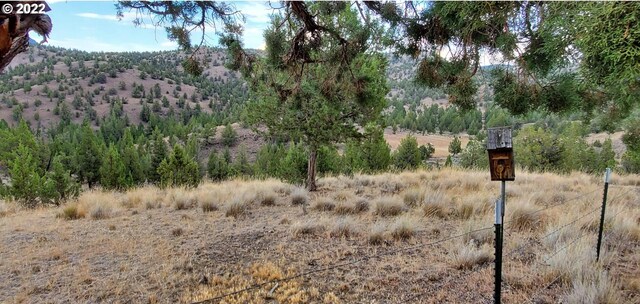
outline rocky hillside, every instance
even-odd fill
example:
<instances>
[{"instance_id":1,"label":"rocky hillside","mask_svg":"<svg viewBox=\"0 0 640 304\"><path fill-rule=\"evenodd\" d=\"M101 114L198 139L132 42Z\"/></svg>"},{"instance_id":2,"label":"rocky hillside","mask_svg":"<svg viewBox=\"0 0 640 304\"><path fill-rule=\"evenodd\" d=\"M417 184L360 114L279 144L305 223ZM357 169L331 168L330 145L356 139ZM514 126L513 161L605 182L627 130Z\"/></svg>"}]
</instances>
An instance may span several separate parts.
<instances>
[{"instance_id":1,"label":"rocky hillside","mask_svg":"<svg viewBox=\"0 0 640 304\"><path fill-rule=\"evenodd\" d=\"M184 72L180 64L188 54L180 52L108 53L90 53L74 50L40 46L31 48L28 52L19 55L10 66L0 77L0 118L12 125L22 117L33 126L38 125L46 127L65 119L78 123L88 118L97 125L109 111L111 103L122 102L124 113L132 124L137 124L148 117L148 112L152 111L161 116L171 112L200 112L219 113L229 117L235 115L239 106L247 99L247 89L237 74L224 68L225 53L219 49L208 48L201 50L197 57L206 58L206 68L202 76L194 77Z\"/></svg>"},{"instance_id":2,"label":"rocky hillside","mask_svg":"<svg viewBox=\"0 0 640 304\"><path fill-rule=\"evenodd\" d=\"M188 54L179 51L134 53L94 53L43 46L32 46L28 51L16 57L9 67L0 77L0 118L13 125L22 118L34 127L38 126L47 127L56 124L63 119L78 123L87 118L97 126L108 113L113 103L122 104L123 112L131 123L136 125L147 120L149 110L161 116L171 113L191 113L200 112L213 113L232 122L237 120L241 109L248 96L248 90L238 74L225 68L224 63L226 59L224 50L212 48L202 48L196 56L207 63L202 77L194 77L185 73L181 65ZM407 57L394 58L390 55L388 72L391 91L388 96L391 102L413 105L446 104L446 97L441 91L425 88L412 82L416 62Z\"/></svg>"}]
</instances>

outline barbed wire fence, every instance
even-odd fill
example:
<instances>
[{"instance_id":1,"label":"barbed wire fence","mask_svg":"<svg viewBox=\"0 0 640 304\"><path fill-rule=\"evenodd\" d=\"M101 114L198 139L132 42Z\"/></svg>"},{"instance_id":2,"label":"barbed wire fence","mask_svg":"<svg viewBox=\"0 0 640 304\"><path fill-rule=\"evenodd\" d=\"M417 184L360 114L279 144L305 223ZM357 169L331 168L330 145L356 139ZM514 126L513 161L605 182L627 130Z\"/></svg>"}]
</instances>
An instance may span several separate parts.
<instances>
[{"instance_id":1,"label":"barbed wire fence","mask_svg":"<svg viewBox=\"0 0 640 304\"><path fill-rule=\"evenodd\" d=\"M475 233L494 229L493 225L467 231L463 233L453 234L434 241L389 250L379 253L361 256L346 262L331 264L315 268L282 278L255 284L200 301L192 302L192 304L217 303L226 298L260 289L266 286L272 286L303 277L308 277L336 269L351 267L356 267L363 262L404 252L408 252L420 248L439 245L451 241L469 236ZM504 259L513 258L514 254L521 253L523 249L537 242L541 243L546 239L567 228L577 224L582 220L602 209L602 205L597 205L576 217L572 220L538 238L532 238L505 254ZM583 238L590 236L589 231L583 231L580 235L572 239L555 251L548 254L546 259L536 263L542 267L551 267L548 262L558 254L576 245ZM449 276L447 280L442 283L443 286L471 276L494 265L490 262L473 267L470 271L462 271L453 277ZM528 213L525 215L532 215L552 209L586 197L597 192L599 188L576 196L569 199L565 199ZM536 295L549 288L559 280L563 274L561 273L545 286L533 292L529 298L532 303ZM613 203L633 190L637 190L637 185L629 188L624 192L620 192L608 202ZM425 296L427 292L415 294L404 300L408 304ZM492 299L479 292L480 298L489 303ZM582 261L594 258L590 254L576 261ZM614 218L626 210L623 208L609 218ZM609 231L605 236L605 243L613 232L613 231ZM513 220L504 221L505 225L513 222ZM614 187L619 186L611 184Z\"/></svg>"}]
</instances>

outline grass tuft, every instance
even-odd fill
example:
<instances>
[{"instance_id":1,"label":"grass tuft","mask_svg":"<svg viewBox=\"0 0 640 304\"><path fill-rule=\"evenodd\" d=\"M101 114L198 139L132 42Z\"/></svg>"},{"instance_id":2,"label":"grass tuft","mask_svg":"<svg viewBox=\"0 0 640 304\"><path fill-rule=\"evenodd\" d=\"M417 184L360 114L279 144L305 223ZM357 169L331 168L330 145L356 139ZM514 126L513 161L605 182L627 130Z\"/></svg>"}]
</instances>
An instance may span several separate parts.
<instances>
[{"instance_id":1,"label":"grass tuft","mask_svg":"<svg viewBox=\"0 0 640 304\"><path fill-rule=\"evenodd\" d=\"M316 221L308 220L309 221L298 222L294 223L291 227L291 231L294 236L299 237L307 235L316 235L322 233L325 229L324 225Z\"/></svg>"},{"instance_id":2,"label":"grass tuft","mask_svg":"<svg viewBox=\"0 0 640 304\"><path fill-rule=\"evenodd\" d=\"M394 239L399 240L404 240L412 238L416 232L416 224L411 218L404 217L396 220L396 221L391 227L391 235Z\"/></svg>"},{"instance_id":3,"label":"grass tuft","mask_svg":"<svg viewBox=\"0 0 640 304\"><path fill-rule=\"evenodd\" d=\"M375 201L374 205L375 210L375 214L381 216L396 216L400 214L405 211L405 206L395 197L381 197Z\"/></svg>"},{"instance_id":4,"label":"grass tuft","mask_svg":"<svg viewBox=\"0 0 640 304\"><path fill-rule=\"evenodd\" d=\"M218 206L213 201L209 200L205 201L203 201L200 203L202 211L205 212L211 212L216 211L218 210Z\"/></svg>"},{"instance_id":5,"label":"grass tuft","mask_svg":"<svg viewBox=\"0 0 640 304\"><path fill-rule=\"evenodd\" d=\"M309 199L309 195L307 191L305 189L301 188L296 188L291 192L290 196L291 204L295 206L300 205L306 205Z\"/></svg>"},{"instance_id":6,"label":"grass tuft","mask_svg":"<svg viewBox=\"0 0 640 304\"><path fill-rule=\"evenodd\" d=\"M403 200L405 204L409 207L415 207L421 204L424 199L424 193L418 188L413 188L405 190L403 197Z\"/></svg>"},{"instance_id":7,"label":"grass tuft","mask_svg":"<svg viewBox=\"0 0 640 304\"><path fill-rule=\"evenodd\" d=\"M423 202L422 209L424 216L429 217L433 217L444 218L446 215L447 204L451 201L447 199L444 193L440 191L436 191L426 194Z\"/></svg>"},{"instance_id":8,"label":"grass tuft","mask_svg":"<svg viewBox=\"0 0 640 304\"><path fill-rule=\"evenodd\" d=\"M226 218L227 217L233 217L237 219L238 218L245 215L249 207L249 204L245 201L240 199L236 199L226 204L224 208Z\"/></svg>"},{"instance_id":9,"label":"grass tuft","mask_svg":"<svg viewBox=\"0 0 640 304\"><path fill-rule=\"evenodd\" d=\"M369 204L366 199L360 198L355 198L345 202L338 202L335 207L334 212L339 215L359 214L365 212L369 210Z\"/></svg>"},{"instance_id":10,"label":"grass tuft","mask_svg":"<svg viewBox=\"0 0 640 304\"><path fill-rule=\"evenodd\" d=\"M113 209L110 205L104 204L97 204L93 206L92 206L89 212L90 217L95 220L106 219L111 217L113 213Z\"/></svg>"},{"instance_id":11,"label":"grass tuft","mask_svg":"<svg viewBox=\"0 0 640 304\"><path fill-rule=\"evenodd\" d=\"M372 226L372 227L369 233L368 238L368 243L372 245L378 245L382 244L385 240L386 226L381 223L377 223Z\"/></svg>"},{"instance_id":12,"label":"grass tuft","mask_svg":"<svg viewBox=\"0 0 640 304\"><path fill-rule=\"evenodd\" d=\"M321 197L316 200L312 205L312 209L320 211L330 211L334 210L336 206L334 202L329 198L325 197Z\"/></svg>"},{"instance_id":13,"label":"grass tuft","mask_svg":"<svg viewBox=\"0 0 640 304\"><path fill-rule=\"evenodd\" d=\"M472 269L476 265L480 265L489 262L493 260L493 256L490 245L484 245L480 247L475 246L471 243L467 243L462 245L458 250L454 256L453 261L454 266L458 269Z\"/></svg>"},{"instance_id":14,"label":"grass tuft","mask_svg":"<svg viewBox=\"0 0 640 304\"><path fill-rule=\"evenodd\" d=\"M358 235L359 233L356 227L354 220L350 218L339 218L333 225L330 232L330 237L342 237L349 238L347 237Z\"/></svg>"},{"instance_id":15,"label":"grass tuft","mask_svg":"<svg viewBox=\"0 0 640 304\"><path fill-rule=\"evenodd\" d=\"M57 215L57 217L62 218L66 220L73 220L81 218L82 218L86 215L79 208L77 203L70 203L68 204L62 208L61 212Z\"/></svg>"},{"instance_id":16,"label":"grass tuft","mask_svg":"<svg viewBox=\"0 0 640 304\"><path fill-rule=\"evenodd\" d=\"M534 232L544 228L544 214L541 212L536 212L536 208L535 208L528 203L520 201L512 205L510 209L512 210L509 221L511 220L510 227L518 231L523 232Z\"/></svg>"}]
</instances>

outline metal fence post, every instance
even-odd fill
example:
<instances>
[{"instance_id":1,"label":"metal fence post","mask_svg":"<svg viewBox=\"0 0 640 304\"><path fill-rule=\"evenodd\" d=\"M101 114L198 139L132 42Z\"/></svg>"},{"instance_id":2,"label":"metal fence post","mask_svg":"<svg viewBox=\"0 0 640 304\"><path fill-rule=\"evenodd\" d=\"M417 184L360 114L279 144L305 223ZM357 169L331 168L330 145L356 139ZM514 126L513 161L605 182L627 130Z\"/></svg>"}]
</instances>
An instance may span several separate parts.
<instances>
[{"instance_id":1,"label":"metal fence post","mask_svg":"<svg viewBox=\"0 0 640 304\"><path fill-rule=\"evenodd\" d=\"M500 199L496 201L495 206L495 252L494 287L494 303L498 304L501 303L501 278L502 260L503 238L503 221L504 217L505 197L505 181L502 181L501 190L501 195Z\"/></svg>"},{"instance_id":2,"label":"metal fence post","mask_svg":"<svg viewBox=\"0 0 640 304\"><path fill-rule=\"evenodd\" d=\"M596 261L599 261L602 239L604 224L605 217L605 213L607 198L608 188L610 180L611 170L610 168L607 168L605 172L604 183L605 181L604 188L602 207L600 221L598 237L597 246L597 252Z\"/></svg>"}]
</instances>

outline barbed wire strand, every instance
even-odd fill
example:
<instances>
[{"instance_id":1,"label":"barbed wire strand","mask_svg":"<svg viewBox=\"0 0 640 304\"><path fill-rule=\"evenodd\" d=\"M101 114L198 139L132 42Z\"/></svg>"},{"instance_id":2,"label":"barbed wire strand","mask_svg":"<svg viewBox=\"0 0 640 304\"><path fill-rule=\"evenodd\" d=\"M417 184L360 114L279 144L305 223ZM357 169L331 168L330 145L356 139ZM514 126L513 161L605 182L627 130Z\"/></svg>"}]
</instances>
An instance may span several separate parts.
<instances>
[{"instance_id":1,"label":"barbed wire strand","mask_svg":"<svg viewBox=\"0 0 640 304\"><path fill-rule=\"evenodd\" d=\"M534 241L541 240L545 239L558 232L578 222L579 221L601 209L601 206L596 206L598 207L594 208L578 217L570 222L559 227L539 238L534 238L517 247L506 254L507 257L516 252L520 251L526 247L526 246L531 245Z\"/></svg>"}]
</instances>

